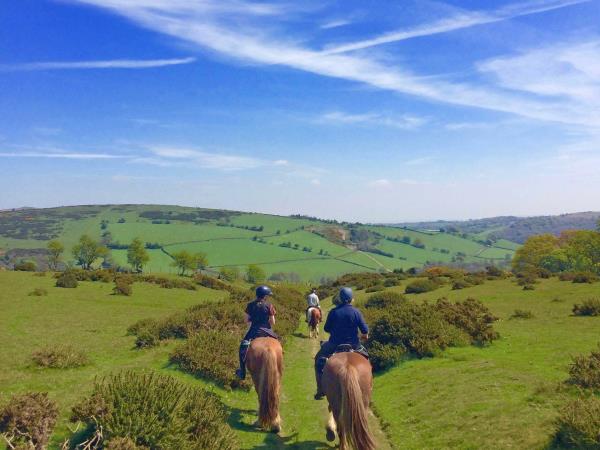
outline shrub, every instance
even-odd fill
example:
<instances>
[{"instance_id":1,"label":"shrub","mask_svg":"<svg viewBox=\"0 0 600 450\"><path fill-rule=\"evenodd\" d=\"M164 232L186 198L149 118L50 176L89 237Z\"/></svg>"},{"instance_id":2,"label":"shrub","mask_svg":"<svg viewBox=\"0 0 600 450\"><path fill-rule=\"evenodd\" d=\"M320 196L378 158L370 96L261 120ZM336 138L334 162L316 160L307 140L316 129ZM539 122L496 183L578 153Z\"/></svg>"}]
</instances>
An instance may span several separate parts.
<instances>
[{"instance_id":1,"label":"shrub","mask_svg":"<svg viewBox=\"0 0 600 450\"><path fill-rule=\"evenodd\" d=\"M69 345L57 345L55 346L51 346L35 351L32 355L33 360L39 367L54 368L70 368L79 367L88 364L88 359L84 352L76 349Z\"/></svg>"},{"instance_id":2,"label":"shrub","mask_svg":"<svg viewBox=\"0 0 600 450\"><path fill-rule=\"evenodd\" d=\"M48 291L46 289L42 288L36 288L27 295L32 296L46 296L48 295Z\"/></svg>"},{"instance_id":3,"label":"shrub","mask_svg":"<svg viewBox=\"0 0 600 450\"><path fill-rule=\"evenodd\" d=\"M174 278L170 278L161 276L151 275L145 275L137 278L138 280L149 283L156 284L163 288L169 289L178 288L190 290L196 290L196 285L193 281L186 279Z\"/></svg>"},{"instance_id":4,"label":"shrub","mask_svg":"<svg viewBox=\"0 0 600 450\"><path fill-rule=\"evenodd\" d=\"M401 345L384 345L377 341L373 341L369 346L369 358L374 370L377 371L385 370L394 366L400 362L406 353L406 349Z\"/></svg>"},{"instance_id":5,"label":"shrub","mask_svg":"<svg viewBox=\"0 0 600 450\"><path fill-rule=\"evenodd\" d=\"M531 284L527 284L523 285L523 290L535 290L535 285Z\"/></svg>"},{"instance_id":6,"label":"shrub","mask_svg":"<svg viewBox=\"0 0 600 450\"><path fill-rule=\"evenodd\" d=\"M374 286L368 287L365 291L366 293L370 293L382 291L386 288L382 285L376 285Z\"/></svg>"},{"instance_id":7,"label":"shrub","mask_svg":"<svg viewBox=\"0 0 600 450\"><path fill-rule=\"evenodd\" d=\"M471 273L473 274L466 275L464 278L465 282L471 285L479 285L484 284L484 283L486 279L485 274L481 273Z\"/></svg>"},{"instance_id":8,"label":"shrub","mask_svg":"<svg viewBox=\"0 0 600 450\"><path fill-rule=\"evenodd\" d=\"M239 381L233 372L238 365L238 349L240 336L232 334L209 330L202 330L177 347L170 356L170 361L178 365L183 370L196 376L213 380L224 386L235 387L239 385Z\"/></svg>"},{"instance_id":9,"label":"shrub","mask_svg":"<svg viewBox=\"0 0 600 450\"><path fill-rule=\"evenodd\" d=\"M474 286L472 284L468 282L463 278L464 279L458 279L453 282L452 286L452 290L458 290Z\"/></svg>"},{"instance_id":10,"label":"shrub","mask_svg":"<svg viewBox=\"0 0 600 450\"><path fill-rule=\"evenodd\" d=\"M533 313L531 311L527 310L516 309L512 315L511 314L510 319L530 319L534 317Z\"/></svg>"},{"instance_id":11,"label":"shrub","mask_svg":"<svg viewBox=\"0 0 600 450\"><path fill-rule=\"evenodd\" d=\"M384 284L383 282L384 287L390 287L399 286L401 283L399 278L391 277L385 279Z\"/></svg>"},{"instance_id":12,"label":"shrub","mask_svg":"<svg viewBox=\"0 0 600 450\"><path fill-rule=\"evenodd\" d=\"M408 294L414 293L416 294L429 292L434 290L438 288L439 284L432 280L428 279L417 279L408 284L405 289L405 293Z\"/></svg>"},{"instance_id":13,"label":"shrub","mask_svg":"<svg viewBox=\"0 0 600 450\"><path fill-rule=\"evenodd\" d=\"M590 284L598 281L598 279L599 279L597 275L591 272L578 272L573 275L572 283L577 283L591 283Z\"/></svg>"},{"instance_id":14,"label":"shrub","mask_svg":"<svg viewBox=\"0 0 600 450\"><path fill-rule=\"evenodd\" d=\"M403 302L407 302L407 298L401 294L391 291L385 291L370 296L364 304L364 307L367 309L373 308L378 309L387 309L395 306Z\"/></svg>"},{"instance_id":15,"label":"shrub","mask_svg":"<svg viewBox=\"0 0 600 450\"><path fill-rule=\"evenodd\" d=\"M567 271L568 272L563 272L559 274L559 280L562 281L573 281L573 280L575 277L575 272L571 272Z\"/></svg>"},{"instance_id":16,"label":"shrub","mask_svg":"<svg viewBox=\"0 0 600 450\"><path fill-rule=\"evenodd\" d=\"M14 270L17 271L22 271L35 272L36 270L36 266L35 262L29 261L20 261L14 265Z\"/></svg>"},{"instance_id":17,"label":"shrub","mask_svg":"<svg viewBox=\"0 0 600 450\"><path fill-rule=\"evenodd\" d=\"M50 437L55 426L58 415L58 410L55 402L49 399L47 393L27 393L13 396L5 406L0 409L0 431L11 444L12 448L22 448L40 450L46 449Z\"/></svg>"},{"instance_id":18,"label":"shrub","mask_svg":"<svg viewBox=\"0 0 600 450\"><path fill-rule=\"evenodd\" d=\"M463 331L467 333L470 337L472 342L480 345L489 343L499 337L498 333L492 328L493 322L498 320L485 305L476 299L470 298L462 302L450 303L447 299L443 298L438 300L435 306L437 311L441 313L445 321Z\"/></svg>"},{"instance_id":19,"label":"shrub","mask_svg":"<svg viewBox=\"0 0 600 450\"><path fill-rule=\"evenodd\" d=\"M585 398L577 398L566 405L562 410L561 414L556 423L557 427L557 432L555 438L556 443L560 446L569 448L586 449L595 449L600 448L600 414L600 399L593 396Z\"/></svg>"},{"instance_id":20,"label":"shrub","mask_svg":"<svg viewBox=\"0 0 600 450\"><path fill-rule=\"evenodd\" d=\"M128 442L123 438L128 438L138 448L191 450L205 448L235 449L239 447L231 430L227 424L227 411L216 395L200 388L189 387L172 377L152 372L143 373L131 371L126 371L108 377L96 382L92 394L74 407L71 420L84 422L92 432L101 429L105 441Z\"/></svg>"},{"instance_id":21,"label":"shrub","mask_svg":"<svg viewBox=\"0 0 600 450\"><path fill-rule=\"evenodd\" d=\"M596 316L600 315L600 298L590 298L583 301L582 304L575 304L572 310L573 314L577 316Z\"/></svg>"},{"instance_id":22,"label":"shrub","mask_svg":"<svg viewBox=\"0 0 600 450\"><path fill-rule=\"evenodd\" d=\"M194 281L198 284L202 286L210 289L219 290L230 291L231 289L230 285L216 278L212 277L199 273L194 276Z\"/></svg>"},{"instance_id":23,"label":"shrub","mask_svg":"<svg viewBox=\"0 0 600 450\"><path fill-rule=\"evenodd\" d=\"M589 356L581 355L574 357L569 369L569 373L570 377L568 382L584 388L591 388L596 389L600 388L600 347L597 351L592 351Z\"/></svg>"},{"instance_id":24,"label":"shrub","mask_svg":"<svg viewBox=\"0 0 600 450\"><path fill-rule=\"evenodd\" d=\"M123 277L115 278L115 285L113 289L113 295L132 296L132 285L129 280Z\"/></svg>"},{"instance_id":25,"label":"shrub","mask_svg":"<svg viewBox=\"0 0 600 450\"><path fill-rule=\"evenodd\" d=\"M42 271L40 272L36 272L32 275L34 276L39 277L46 277L47 273L48 272Z\"/></svg>"},{"instance_id":26,"label":"shrub","mask_svg":"<svg viewBox=\"0 0 600 450\"><path fill-rule=\"evenodd\" d=\"M145 446L140 446L136 445L132 439L128 437L116 437L107 442L104 446L104 450L151 450Z\"/></svg>"},{"instance_id":27,"label":"shrub","mask_svg":"<svg viewBox=\"0 0 600 450\"><path fill-rule=\"evenodd\" d=\"M59 277L56 282L56 287L67 288L75 288L78 286L78 282L76 277L72 272L68 271L63 273L59 276Z\"/></svg>"}]
</instances>

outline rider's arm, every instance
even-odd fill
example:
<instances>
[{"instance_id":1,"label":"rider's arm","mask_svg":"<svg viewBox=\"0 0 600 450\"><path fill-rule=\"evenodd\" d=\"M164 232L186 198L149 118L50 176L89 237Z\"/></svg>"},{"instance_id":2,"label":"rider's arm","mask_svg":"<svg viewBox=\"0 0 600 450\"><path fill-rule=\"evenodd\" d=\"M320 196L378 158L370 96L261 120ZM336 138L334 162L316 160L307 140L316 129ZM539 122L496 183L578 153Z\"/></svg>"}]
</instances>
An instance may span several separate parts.
<instances>
[{"instance_id":1,"label":"rider's arm","mask_svg":"<svg viewBox=\"0 0 600 450\"><path fill-rule=\"evenodd\" d=\"M334 319L334 314L330 311L327 317L324 327L324 331L330 333L333 325Z\"/></svg>"},{"instance_id":2,"label":"rider's arm","mask_svg":"<svg viewBox=\"0 0 600 450\"><path fill-rule=\"evenodd\" d=\"M250 324L251 322L250 315L246 313L245 314L245 318L244 316L245 322L246 324Z\"/></svg>"},{"instance_id":3,"label":"rider's arm","mask_svg":"<svg viewBox=\"0 0 600 450\"><path fill-rule=\"evenodd\" d=\"M275 316L276 312L274 307L272 306L274 305L270 305L269 324L273 327L275 323Z\"/></svg>"},{"instance_id":4,"label":"rider's arm","mask_svg":"<svg viewBox=\"0 0 600 450\"><path fill-rule=\"evenodd\" d=\"M368 338L369 329L360 311L356 310L357 322L358 327L362 335L360 339L364 339Z\"/></svg>"}]
</instances>

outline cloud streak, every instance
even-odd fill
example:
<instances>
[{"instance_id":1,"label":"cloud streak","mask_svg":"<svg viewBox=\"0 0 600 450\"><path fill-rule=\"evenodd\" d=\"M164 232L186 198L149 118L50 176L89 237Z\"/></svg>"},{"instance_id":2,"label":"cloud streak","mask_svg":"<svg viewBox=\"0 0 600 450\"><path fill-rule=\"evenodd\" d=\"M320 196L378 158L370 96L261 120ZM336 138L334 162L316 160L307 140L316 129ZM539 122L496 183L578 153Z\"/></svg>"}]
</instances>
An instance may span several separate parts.
<instances>
[{"instance_id":1,"label":"cloud streak","mask_svg":"<svg viewBox=\"0 0 600 450\"><path fill-rule=\"evenodd\" d=\"M142 69L162 67L194 63L196 57L187 57L185 58L144 60L126 59L92 61L79 61L61 62L57 61L43 62L36 62L16 64L6 64L0 65L0 71L33 71L56 70L93 69Z\"/></svg>"},{"instance_id":2,"label":"cloud streak","mask_svg":"<svg viewBox=\"0 0 600 450\"><path fill-rule=\"evenodd\" d=\"M88 153L66 152L55 153L33 152L0 152L0 157L5 158L36 158L59 159L88 160L105 160L126 158L128 156L103 153Z\"/></svg>"},{"instance_id":3,"label":"cloud streak","mask_svg":"<svg viewBox=\"0 0 600 450\"><path fill-rule=\"evenodd\" d=\"M406 130L412 130L420 127L429 121L427 118L414 116L406 114L396 117L387 116L382 114L375 113L351 114L339 111L332 111L321 115L318 119L319 124L320 123L349 124L347 125L360 124L375 125L391 127Z\"/></svg>"},{"instance_id":4,"label":"cloud streak","mask_svg":"<svg viewBox=\"0 0 600 450\"><path fill-rule=\"evenodd\" d=\"M468 11L459 13L452 17L409 29L387 33L374 38L353 42L324 49L323 53L328 54L343 53L415 38L450 32L475 26L504 21L519 17L562 8L590 1L591 0L559 0L541 1L537 0L506 6L491 12Z\"/></svg>"}]
</instances>

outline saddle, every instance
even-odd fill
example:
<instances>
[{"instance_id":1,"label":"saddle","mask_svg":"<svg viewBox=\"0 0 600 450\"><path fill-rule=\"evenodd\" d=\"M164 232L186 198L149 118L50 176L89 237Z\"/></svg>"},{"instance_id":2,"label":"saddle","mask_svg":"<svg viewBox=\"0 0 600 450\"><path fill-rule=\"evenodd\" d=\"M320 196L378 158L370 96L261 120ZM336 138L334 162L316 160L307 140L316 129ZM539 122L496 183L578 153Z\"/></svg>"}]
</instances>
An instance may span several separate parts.
<instances>
[{"instance_id":1,"label":"saddle","mask_svg":"<svg viewBox=\"0 0 600 450\"><path fill-rule=\"evenodd\" d=\"M261 327L257 332L255 337L268 337L273 338L277 340L281 340L281 339L273 330Z\"/></svg>"},{"instance_id":2,"label":"saddle","mask_svg":"<svg viewBox=\"0 0 600 450\"><path fill-rule=\"evenodd\" d=\"M342 344L337 346L333 353L333 354L340 353L344 353L348 352L353 353L357 353L369 360L369 355L365 347L361 345L357 349L353 348L353 346L349 344Z\"/></svg>"}]
</instances>

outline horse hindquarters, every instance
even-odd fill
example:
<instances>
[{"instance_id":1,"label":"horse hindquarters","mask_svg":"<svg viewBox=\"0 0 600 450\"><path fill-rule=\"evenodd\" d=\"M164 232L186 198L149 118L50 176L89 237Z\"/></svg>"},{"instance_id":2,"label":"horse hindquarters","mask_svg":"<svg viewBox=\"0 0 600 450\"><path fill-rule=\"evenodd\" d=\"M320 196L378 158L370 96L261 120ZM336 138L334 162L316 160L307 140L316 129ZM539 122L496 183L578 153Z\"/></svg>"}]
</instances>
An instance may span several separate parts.
<instances>
[{"instance_id":1,"label":"horse hindquarters","mask_svg":"<svg viewBox=\"0 0 600 450\"><path fill-rule=\"evenodd\" d=\"M282 373L282 352L280 343L276 340L269 338L257 338L252 344L248 358L252 353L252 360L249 366L259 401L258 422L261 428L280 432L279 400L280 386L280 381Z\"/></svg>"}]
</instances>

